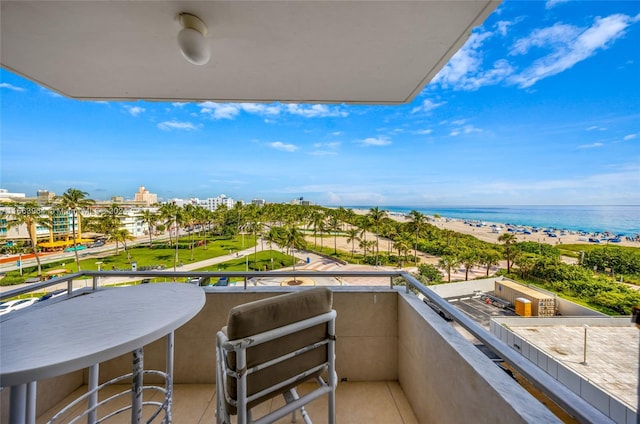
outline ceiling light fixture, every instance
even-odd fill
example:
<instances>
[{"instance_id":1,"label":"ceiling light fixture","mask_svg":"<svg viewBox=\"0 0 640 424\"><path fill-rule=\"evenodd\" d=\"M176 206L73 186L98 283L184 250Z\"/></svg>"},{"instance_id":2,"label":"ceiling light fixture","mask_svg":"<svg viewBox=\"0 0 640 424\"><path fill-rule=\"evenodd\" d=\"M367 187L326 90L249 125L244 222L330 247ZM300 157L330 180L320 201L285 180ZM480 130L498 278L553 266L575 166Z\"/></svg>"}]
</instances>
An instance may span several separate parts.
<instances>
[{"instance_id":1,"label":"ceiling light fixture","mask_svg":"<svg viewBox=\"0 0 640 424\"><path fill-rule=\"evenodd\" d=\"M208 31L206 24L201 19L194 15L186 13L182 13L178 15L178 20L183 29L178 34L178 42L182 54L186 60L195 65L205 65L210 59L211 53L206 38Z\"/></svg>"}]
</instances>

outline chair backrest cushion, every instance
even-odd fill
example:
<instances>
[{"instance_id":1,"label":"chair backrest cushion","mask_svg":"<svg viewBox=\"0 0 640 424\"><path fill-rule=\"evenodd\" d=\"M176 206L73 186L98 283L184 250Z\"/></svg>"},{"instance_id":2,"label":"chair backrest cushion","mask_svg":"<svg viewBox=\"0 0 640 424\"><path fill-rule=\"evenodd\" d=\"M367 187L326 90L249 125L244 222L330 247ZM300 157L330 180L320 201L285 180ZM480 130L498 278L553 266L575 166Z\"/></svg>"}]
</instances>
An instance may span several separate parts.
<instances>
[{"instance_id":1,"label":"chair backrest cushion","mask_svg":"<svg viewBox=\"0 0 640 424\"><path fill-rule=\"evenodd\" d=\"M237 340L310 318L330 311L332 306L332 293L327 287L319 287L272 297L234 307L229 314L226 329L228 340ZM271 386L279 381L283 381L327 361L327 347L322 346L278 364L266 368L249 375L247 381L247 396L251 395ZM250 368L308 345L325 339L327 335L327 324L322 324L317 326L252 347L247 349L247 367ZM235 378L229 378L227 382L230 395L235 399L237 386ZM231 351L226 359L230 368L235 369L235 354ZM289 387L275 393L277 394L287 391ZM306 378L314 378L319 372ZM260 400L251 403L258 404Z\"/></svg>"}]
</instances>

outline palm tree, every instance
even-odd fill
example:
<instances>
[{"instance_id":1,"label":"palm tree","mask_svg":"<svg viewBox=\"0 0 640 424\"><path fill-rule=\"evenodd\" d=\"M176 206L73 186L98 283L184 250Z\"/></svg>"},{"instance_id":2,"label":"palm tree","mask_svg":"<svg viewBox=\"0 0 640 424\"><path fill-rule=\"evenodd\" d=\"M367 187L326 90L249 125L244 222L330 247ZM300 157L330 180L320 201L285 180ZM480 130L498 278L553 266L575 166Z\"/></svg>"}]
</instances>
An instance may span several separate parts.
<instances>
[{"instance_id":1,"label":"palm tree","mask_svg":"<svg viewBox=\"0 0 640 424\"><path fill-rule=\"evenodd\" d=\"M148 228L149 236L149 248L152 248L152 238L153 228L158 221L158 216L148 209L147 209L142 212L142 218L143 222L147 224Z\"/></svg>"},{"instance_id":2,"label":"palm tree","mask_svg":"<svg viewBox=\"0 0 640 424\"><path fill-rule=\"evenodd\" d=\"M294 249L302 249L306 247L306 243L304 238L304 234L297 228L294 226L290 226L292 227L285 228L282 234L282 241L283 245L287 247L288 253L291 254L293 263L293 271L295 272L296 259L294 255ZM295 275L294 276L294 283L296 282Z\"/></svg>"},{"instance_id":3,"label":"palm tree","mask_svg":"<svg viewBox=\"0 0 640 424\"><path fill-rule=\"evenodd\" d=\"M499 252L494 249L490 248L491 249L485 249L480 251L479 256L479 263L486 267L486 276L489 276L490 268L494 265L498 265L501 257L502 256Z\"/></svg>"},{"instance_id":4,"label":"palm tree","mask_svg":"<svg viewBox=\"0 0 640 424\"><path fill-rule=\"evenodd\" d=\"M520 252L515 255L514 260L514 265L517 265L520 270L522 278L525 278L534 267L536 263L535 259L534 259L523 252Z\"/></svg>"},{"instance_id":5,"label":"palm tree","mask_svg":"<svg viewBox=\"0 0 640 424\"><path fill-rule=\"evenodd\" d=\"M406 261L406 256L410 248L411 243L409 233L400 233L394 240L394 246L398 253L398 266L401 266L401 259L404 255Z\"/></svg>"},{"instance_id":6,"label":"palm tree","mask_svg":"<svg viewBox=\"0 0 640 424\"><path fill-rule=\"evenodd\" d=\"M160 220L164 222L167 228L169 229L170 247L173 245L172 238L172 227L177 224L176 215L177 217L179 207L174 203L166 203L161 206L159 210L160 214ZM176 229L176 242L177 240L178 232Z\"/></svg>"},{"instance_id":7,"label":"palm tree","mask_svg":"<svg viewBox=\"0 0 640 424\"><path fill-rule=\"evenodd\" d=\"M259 218L256 214L249 217L250 221L246 225L246 230L254 236L254 269L257 270L257 257L258 237L258 233L262 230L263 225Z\"/></svg>"},{"instance_id":8,"label":"palm tree","mask_svg":"<svg viewBox=\"0 0 640 424\"><path fill-rule=\"evenodd\" d=\"M511 249L512 245L517 242L516 236L511 233L505 233L499 236L498 241L503 242L505 250L505 257L507 261L507 272L510 273L510 269L511 263L513 256L513 252Z\"/></svg>"},{"instance_id":9,"label":"palm tree","mask_svg":"<svg viewBox=\"0 0 640 424\"><path fill-rule=\"evenodd\" d=\"M7 229L25 224L28 233L32 251L37 263L37 276L41 278L42 276L41 262L37 250L37 226L49 227L49 219L42 216L42 210L36 201L29 201L21 205L14 206L14 212L12 217L7 223Z\"/></svg>"},{"instance_id":10,"label":"palm tree","mask_svg":"<svg viewBox=\"0 0 640 424\"><path fill-rule=\"evenodd\" d=\"M370 209L368 215L375 230L376 240L376 265L378 265L379 247L379 240L380 226L385 218L387 217L387 210L381 210L377 207L375 207Z\"/></svg>"},{"instance_id":11,"label":"palm tree","mask_svg":"<svg viewBox=\"0 0 640 424\"><path fill-rule=\"evenodd\" d=\"M449 284L451 281L451 272L453 268L457 267L460 263L459 259L452 255L445 255L438 261L438 265L440 268L444 268L447 274Z\"/></svg>"},{"instance_id":12,"label":"palm tree","mask_svg":"<svg viewBox=\"0 0 640 424\"><path fill-rule=\"evenodd\" d=\"M463 249L460 255L460 262L465 268L465 281L468 281L468 276L469 270L479 262L479 258L478 255L474 249Z\"/></svg>"},{"instance_id":13,"label":"palm tree","mask_svg":"<svg viewBox=\"0 0 640 424\"><path fill-rule=\"evenodd\" d=\"M270 250L270 259L272 266L272 271L273 269L273 252L272 245L273 243L277 243L280 239L281 237L277 227L273 227L265 234L264 239L268 242Z\"/></svg>"},{"instance_id":14,"label":"palm tree","mask_svg":"<svg viewBox=\"0 0 640 424\"><path fill-rule=\"evenodd\" d=\"M183 207L182 214L183 220L190 229L189 233L190 245L190 260L193 261L194 259L194 254L193 250L194 246L194 239L193 239L195 231L195 226L197 215L196 208L193 204L188 204Z\"/></svg>"},{"instance_id":15,"label":"palm tree","mask_svg":"<svg viewBox=\"0 0 640 424\"><path fill-rule=\"evenodd\" d=\"M327 223L328 230L334 234L334 255L337 255L337 236L338 232L341 228L340 222L338 218L335 214L331 214Z\"/></svg>"},{"instance_id":16,"label":"palm tree","mask_svg":"<svg viewBox=\"0 0 640 424\"><path fill-rule=\"evenodd\" d=\"M323 213L318 210L314 210L310 216L309 225L312 226L314 237L314 247L317 247L317 236L318 232L322 233L324 221L325 218Z\"/></svg>"},{"instance_id":17,"label":"palm tree","mask_svg":"<svg viewBox=\"0 0 640 424\"><path fill-rule=\"evenodd\" d=\"M70 211L72 215L72 229L73 243L78 273L81 271L80 263L77 248L76 225L76 216L78 221L78 235L81 235L81 219L82 217L81 210L89 207L96 203L95 201L87 198L88 193L74 188L70 188L58 198L60 206Z\"/></svg>"},{"instance_id":18,"label":"palm tree","mask_svg":"<svg viewBox=\"0 0 640 424\"><path fill-rule=\"evenodd\" d=\"M131 263L131 259L129 251L128 251L126 242L135 240L135 237L132 236L127 229L123 228L118 228L113 234L113 238L116 243L116 255L119 255L118 246L119 242L123 244L125 252L127 253L127 259L128 263Z\"/></svg>"},{"instance_id":19,"label":"palm tree","mask_svg":"<svg viewBox=\"0 0 640 424\"><path fill-rule=\"evenodd\" d=\"M415 233L414 256L414 260L416 267L418 262L417 255L417 249L419 236L427 222L427 216L415 210L413 210L409 213L411 221L411 223L414 229Z\"/></svg>"},{"instance_id":20,"label":"palm tree","mask_svg":"<svg viewBox=\"0 0 640 424\"><path fill-rule=\"evenodd\" d=\"M101 212L100 216L92 219L94 223L94 229L101 233L105 234L109 237L113 237L114 232L118 230L121 226L121 218L125 216L122 212L122 208L116 203L112 203L109 208Z\"/></svg>"},{"instance_id":21,"label":"palm tree","mask_svg":"<svg viewBox=\"0 0 640 424\"><path fill-rule=\"evenodd\" d=\"M384 233L388 243L387 246L387 254L390 255L392 254L392 244L393 240L398 234L398 230L396 224L395 226L393 222L387 222L383 227L383 233Z\"/></svg>"},{"instance_id":22,"label":"palm tree","mask_svg":"<svg viewBox=\"0 0 640 424\"><path fill-rule=\"evenodd\" d=\"M352 256L351 254L352 259L353 259L355 248L354 243L355 245L355 241L360 241L359 234L360 234L360 230L356 228L350 228L346 231L347 237L347 243L351 243L352 245L352 252L351 250Z\"/></svg>"}]
</instances>

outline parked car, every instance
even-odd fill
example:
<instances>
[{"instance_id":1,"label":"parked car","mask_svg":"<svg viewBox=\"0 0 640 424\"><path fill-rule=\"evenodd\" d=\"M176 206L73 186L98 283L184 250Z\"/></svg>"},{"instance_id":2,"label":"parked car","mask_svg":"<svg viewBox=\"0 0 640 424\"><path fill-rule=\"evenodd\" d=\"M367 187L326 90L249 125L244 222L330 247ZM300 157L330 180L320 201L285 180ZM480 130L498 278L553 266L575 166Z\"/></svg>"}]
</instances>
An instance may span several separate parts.
<instances>
[{"instance_id":1,"label":"parked car","mask_svg":"<svg viewBox=\"0 0 640 424\"><path fill-rule=\"evenodd\" d=\"M228 286L229 284L229 278L226 276L221 276L215 284L212 284L212 286Z\"/></svg>"},{"instance_id":2,"label":"parked car","mask_svg":"<svg viewBox=\"0 0 640 424\"><path fill-rule=\"evenodd\" d=\"M56 290L46 294L40 298L40 301L44 301L53 298L64 295L67 293L67 289L60 289Z\"/></svg>"},{"instance_id":3,"label":"parked car","mask_svg":"<svg viewBox=\"0 0 640 424\"><path fill-rule=\"evenodd\" d=\"M105 245L105 242L101 240L97 240L99 241L96 241L89 246L89 248L93 248L100 247Z\"/></svg>"},{"instance_id":4,"label":"parked car","mask_svg":"<svg viewBox=\"0 0 640 424\"><path fill-rule=\"evenodd\" d=\"M0 304L0 315L3 315L13 311L25 308L32 305L37 302L40 298L27 298L25 299L20 299L7 301Z\"/></svg>"}]
</instances>

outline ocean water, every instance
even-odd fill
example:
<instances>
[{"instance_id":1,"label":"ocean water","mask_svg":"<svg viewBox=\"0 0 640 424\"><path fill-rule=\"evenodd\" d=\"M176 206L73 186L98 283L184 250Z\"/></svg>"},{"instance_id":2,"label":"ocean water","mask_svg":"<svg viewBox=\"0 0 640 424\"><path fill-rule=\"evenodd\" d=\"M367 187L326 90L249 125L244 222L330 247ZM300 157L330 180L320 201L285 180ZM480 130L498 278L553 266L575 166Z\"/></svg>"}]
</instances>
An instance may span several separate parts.
<instances>
[{"instance_id":1,"label":"ocean water","mask_svg":"<svg viewBox=\"0 0 640 424\"><path fill-rule=\"evenodd\" d=\"M438 214L442 217L475 220L493 223L521 225L533 227L562 229L587 232L591 233L608 231L615 234L635 235L640 233L640 205L633 206L524 206L502 207L437 207L429 208L421 207L385 206L380 208L391 212L407 214L414 209L426 215ZM355 206L354 209L368 209L371 207Z\"/></svg>"}]
</instances>

